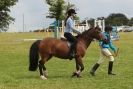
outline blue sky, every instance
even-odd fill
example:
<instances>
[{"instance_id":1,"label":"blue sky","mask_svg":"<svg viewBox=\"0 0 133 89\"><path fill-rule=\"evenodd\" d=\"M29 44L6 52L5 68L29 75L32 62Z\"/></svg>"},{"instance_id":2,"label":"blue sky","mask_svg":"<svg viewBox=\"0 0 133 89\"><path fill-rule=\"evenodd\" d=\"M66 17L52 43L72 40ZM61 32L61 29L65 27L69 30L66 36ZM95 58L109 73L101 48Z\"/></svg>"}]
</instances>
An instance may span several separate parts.
<instances>
[{"instance_id":1,"label":"blue sky","mask_svg":"<svg viewBox=\"0 0 133 89\"><path fill-rule=\"evenodd\" d=\"M25 23L25 31L33 30L38 29L45 28L49 26L49 24L53 22L53 20L51 19L46 18L46 14L47 16L49 6L45 3L45 0L19 0L19 1L16 5L11 8L11 16L12 16L16 19L14 23L10 25L9 31L14 31L18 32L23 31L23 15L24 13ZM133 17L133 0L66 0L64 1L69 1L74 4L75 4L78 9L77 12L79 14L77 14L80 18L82 20L87 17L90 18L95 18L103 16L106 17L111 13L122 13L126 15L129 18Z\"/></svg>"}]
</instances>

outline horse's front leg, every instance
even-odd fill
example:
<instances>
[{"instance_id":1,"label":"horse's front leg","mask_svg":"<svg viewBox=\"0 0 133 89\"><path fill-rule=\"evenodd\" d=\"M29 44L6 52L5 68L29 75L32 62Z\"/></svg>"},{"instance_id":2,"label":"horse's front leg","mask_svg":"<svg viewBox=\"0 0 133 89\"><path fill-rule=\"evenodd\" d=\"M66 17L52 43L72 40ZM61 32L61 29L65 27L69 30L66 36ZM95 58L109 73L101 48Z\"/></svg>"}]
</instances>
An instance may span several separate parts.
<instances>
[{"instance_id":1,"label":"horse's front leg","mask_svg":"<svg viewBox=\"0 0 133 89\"><path fill-rule=\"evenodd\" d=\"M80 75L80 74L84 69L84 64L83 66L82 58L81 57L77 57L75 58L76 64L76 72L74 72L72 76L82 77Z\"/></svg>"}]
</instances>

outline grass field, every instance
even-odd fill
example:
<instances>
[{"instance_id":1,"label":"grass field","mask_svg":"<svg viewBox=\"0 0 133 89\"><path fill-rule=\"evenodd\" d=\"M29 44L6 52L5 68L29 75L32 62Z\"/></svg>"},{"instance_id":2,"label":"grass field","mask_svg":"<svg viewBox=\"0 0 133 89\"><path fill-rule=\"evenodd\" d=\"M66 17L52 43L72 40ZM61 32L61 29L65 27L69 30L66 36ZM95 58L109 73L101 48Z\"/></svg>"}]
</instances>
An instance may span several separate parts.
<instances>
[{"instance_id":1,"label":"grass field","mask_svg":"<svg viewBox=\"0 0 133 89\"><path fill-rule=\"evenodd\" d=\"M72 78L70 77L73 71L75 71L75 64L74 60L71 61L67 60L63 60L56 58L52 58L46 65L48 72L49 75L47 80L44 81L39 78L39 74L38 71L34 72L29 72L28 69L28 57L29 49L33 41L25 41L24 43L23 39L32 38L39 38L39 39L44 37L44 34L40 33L0 33L0 89L133 89L133 33L121 33L120 36L120 41L115 42L116 46L120 48L120 53L118 57L116 59L114 65L114 72L118 75L114 76L108 76L107 74L108 60L105 60L104 62L97 71L96 76L94 77L90 75L89 76L89 71L93 65L95 63L96 63L99 57L99 49L98 44L97 42L93 42L88 49L86 54L83 60L85 66L85 70L82 73L82 78Z\"/></svg>"}]
</instances>

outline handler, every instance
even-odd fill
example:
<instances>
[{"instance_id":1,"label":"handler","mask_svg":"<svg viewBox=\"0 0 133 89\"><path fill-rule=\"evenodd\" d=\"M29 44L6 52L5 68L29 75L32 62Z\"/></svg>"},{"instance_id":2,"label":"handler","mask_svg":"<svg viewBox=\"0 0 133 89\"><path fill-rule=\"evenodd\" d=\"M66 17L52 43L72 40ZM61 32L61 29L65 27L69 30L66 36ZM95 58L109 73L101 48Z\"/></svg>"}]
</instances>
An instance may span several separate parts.
<instances>
[{"instance_id":1,"label":"handler","mask_svg":"<svg viewBox=\"0 0 133 89\"><path fill-rule=\"evenodd\" d=\"M103 61L104 56L105 57L108 57L109 59L108 71L108 75L116 75L116 74L112 72L113 67L114 57L115 56L117 56L117 49L113 44L111 38L112 27L110 26L106 26L105 28L105 32L102 34L105 36L106 40L102 41L99 42L99 45L101 49L100 56L99 60L98 61L92 68L90 72L91 75L94 76L95 76L95 72L100 65ZM113 50L112 51L114 52L114 55L110 52L109 48Z\"/></svg>"}]
</instances>

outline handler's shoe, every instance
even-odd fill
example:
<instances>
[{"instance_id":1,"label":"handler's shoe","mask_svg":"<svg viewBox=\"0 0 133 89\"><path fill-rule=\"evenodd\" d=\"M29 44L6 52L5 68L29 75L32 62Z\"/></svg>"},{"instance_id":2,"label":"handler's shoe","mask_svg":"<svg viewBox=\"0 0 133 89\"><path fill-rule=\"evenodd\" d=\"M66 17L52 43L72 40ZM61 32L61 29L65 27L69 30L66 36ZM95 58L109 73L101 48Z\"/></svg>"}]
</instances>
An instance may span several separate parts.
<instances>
[{"instance_id":1,"label":"handler's shoe","mask_svg":"<svg viewBox=\"0 0 133 89\"><path fill-rule=\"evenodd\" d=\"M108 75L117 75L114 73L108 73Z\"/></svg>"},{"instance_id":2,"label":"handler's shoe","mask_svg":"<svg viewBox=\"0 0 133 89\"><path fill-rule=\"evenodd\" d=\"M100 65L97 63L96 63L91 70L90 73L92 76L95 76L95 72Z\"/></svg>"},{"instance_id":3,"label":"handler's shoe","mask_svg":"<svg viewBox=\"0 0 133 89\"><path fill-rule=\"evenodd\" d=\"M95 73L92 71L90 71L90 74L93 76L95 76Z\"/></svg>"},{"instance_id":4,"label":"handler's shoe","mask_svg":"<svg viewBox=\"0 0 133 89\"><path fill-rule=\"evenodd\" d=\"M112 72L113 66L113 62L111 61L109 61L108 71L108 75L117 75L113 73Z\"/></svg>"}]
</instances>

